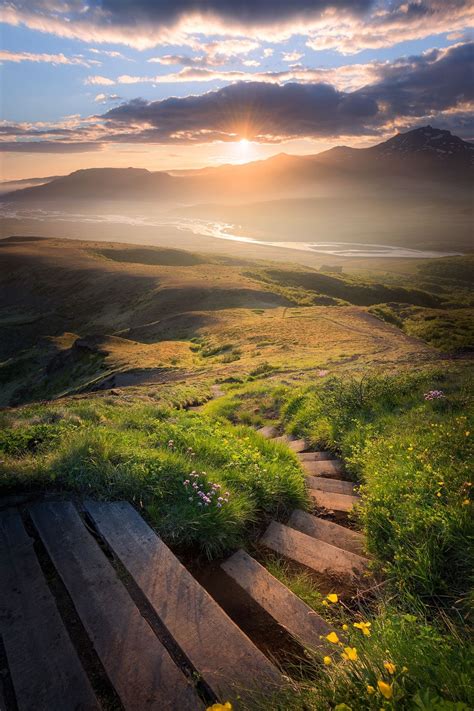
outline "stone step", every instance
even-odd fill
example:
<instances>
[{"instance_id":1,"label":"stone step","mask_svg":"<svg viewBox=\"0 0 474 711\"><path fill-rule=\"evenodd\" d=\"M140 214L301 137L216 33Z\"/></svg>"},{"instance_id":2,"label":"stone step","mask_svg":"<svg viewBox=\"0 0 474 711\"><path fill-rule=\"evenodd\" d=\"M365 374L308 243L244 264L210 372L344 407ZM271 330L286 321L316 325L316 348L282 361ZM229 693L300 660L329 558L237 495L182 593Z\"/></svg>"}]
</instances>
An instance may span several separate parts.
<instances>
[{"instance_id":1,"label":"stone step","mask_svg":"<svg viewBox=\"0 0 474 711\"><path fill-rule=\"evenodd\" d=\"M308 492L309 496L318 507L323 508L329 511L348 513L352 510L355 505L360 502L360 498L357 496L353 496L345 494L327 492L313 489L309 489Z\"/></svg>"},{"instance_id":2,"label":"stone step","mask_svg":"<svg viewBox=\"0 0 474 711\"><path fill-rule=\"evenodd\" d=\"M341 575L353 578L363 573L366 568L367 562L365 558L310 536L273 520L261 538L260 543L275 552L306 566L320 574L331 575Z\"/></svg>"},{"instance_id":3,"label":"stone step","mask_svg":"<svg viewBox=\"0 0 474 711\"><path fill-rule=\"evenodd\" d=\"M307 535L361 556L365 557L364 537L362 533L357 532L335 523L312 515L302 510L294 510L291 515L287 525Z\"/></svg>"},{"instance_id":4,"label":"stone step","mask_svg":"<svg viewBox=\"0 0 474 711\"><path fill-rule=\"evenodd\" d=\"M278 580L263 566L243 550L239 550L221 565L224 571L241 587L270 615L284 628L307 648L327 650L328 646L325 636L330 633L333 628L320 616Z\"/></svg>"},{"instance_id":5,"label":"stone step","mask_svg":"<svg viewBox=\"0 0 474 711\"><path fill-rule=\"evenodd\" d=\"M281 677L275 668L187 570L132 506L126 502L91 502L85 502L85 507L100 533L138 585L161 620L194 667L219 698L226 700L232 700L249 692L273 688L281 682Z\"/></svg>"},{"instance_id":6,"label":"stone step","mask_svg":"<svg viewBox=\"0 0 474 711\"><path fill-rule=\"evenodd\" d=\"M328 451L319 451L315 452L303 452L298 454L300 461L310 462L311 461L328 461L337 459L336 455Z\"/></svg>"},{"instance_id":7,"label":"stone step","mask_svg":"<svg viewBox=\"0 0 474 711\"><path fill-rule=\"evenodd\" d=\"M320 490L325 492L346 494L351 496L356 495L356 488L354 484L350 482L341 480L322 477L307 476L306 479L307 486L312 489Z\"/></svg>"},{"instance_id":8,"label":"stone step","mask_svg":"<svg viewBox=\"0 0 474 711\"><path fill-rule=\"evenodd\" d=\"M277 437L278 431L277 427L271 425L267 425L257 429L257 433L264 437L269 439Z\"/></svg>"},{"instance_id":9,"label":"stone step","mask_svg":"<svg viewBox=\"0 0 474 711\"><path fill-rule=\"evenodd\" d=\"M334 478L341 479L344 475L344 468L342 462L339 460L329 460L323 461L302 461L301 465L306 474L313 476L322 476L328 478Z\"/></svg>"},{"instance_id":10,"label":"stone step","mask_svg":"<svg viewBox=\"0 0 474 711\"><path fill-rule=\"evenodd\" d=\"M47 550L70 595L76 609L109 678L119 696L125 710L172 711L176 709L194 711L204 708L193 686L177 666L135 604L109 561L83 523L75 507L70 502L39 503L30 507L31 516Z\"/></svg>"},{"instance_id":11,"label":"stone step","mask_svg":"<svg viewBox=\"0 0 474 711\"><path fill-rule=\"evenodd\" d=\"M288 448L297 453L304 451L307 447L306 443L304 439L298 439L294 437L285 434L281 436L272 438L271 441L278 443L285 444Z\"/></svg>"},{"instance_id":12,"label":"stone step","mask_svg":"<svg viewBox=\"0 0 474 711\"><path fill-rule=\"evenodd\" d=\"M27 534L18 511L11 509L0 513L0 636L3 642L19 711L50 711L54 709L69 711L81 709L92 711L100 708L61 618L35 553L32 540Z\"/></svg>"}]
</instances>

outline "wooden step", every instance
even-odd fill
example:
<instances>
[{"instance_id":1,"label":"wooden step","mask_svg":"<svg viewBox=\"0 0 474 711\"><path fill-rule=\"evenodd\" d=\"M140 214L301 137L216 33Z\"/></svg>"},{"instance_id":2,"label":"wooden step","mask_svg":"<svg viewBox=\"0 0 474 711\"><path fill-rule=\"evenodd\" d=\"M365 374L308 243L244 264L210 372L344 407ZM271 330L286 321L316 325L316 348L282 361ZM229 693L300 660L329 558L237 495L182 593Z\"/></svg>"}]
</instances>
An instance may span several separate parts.
<instances>
[{"instance_id":1,"label":"wooden step","mask_svg":"<svg viewBox=\"0 0 474 711\"><path fill-rule=\"evenodd\" d=\"M221 565L225 572L283 627L305 646L311 649L328 649L328 642L323 638L333 630L326 621L272 575L259 563L244 551L239 550Z\"/></svg>"},{"instance_id":2,"label":"wooden step","mask_svg":"<svg viewBox=\"0 0 474 711\"><path fill-rule=\"evenodd\" d=\"M345 494L327 492L313 489L309 489L308 493L313 502L319 507L330 511L347 513L352 511L353 507L360 502L360 498L357 496L353 496Z\"/></svg>"},{"instance_id":3,"label":"wooden step","mask_svg":"<svg viewBox=\"0 0 474 711\"><path fill-rule=\"evenodd\" d=\"M304 439L298 439L291 436L285 434L281 436L272 438L272 442L278 443L285 444L288 448L297 453L304 451L307 447L306 443Z\"/></svg>"},{"instance_id":4,"label":"wooden step","mask_svg":"<svg viewBox=\"0 0 474 711\"><path fill-rule=\"evenodd\" d=\"M19 711L51 711L55 709L92 711L100 708L61 618L34 551L33 541L27 534L18 511L11 509L0 513L0 633L5 649Z\"/></svg>"},{"instance_id":5,"label":"wooden step","mask_svg":"<svg viewBox=\"0 0 474 711\"><path fill-rule=\"evenodd\" d=\"M217 696L225 700L233 699L255 689L263 690L281 683L281 678L277 670L226 614L207 592L192 576L132 506L126 502L105 503L86 502L85 507L100 533L128 571L147 598L161 620L193 665Z\"/></svg>"},{"instance_id":6,"label":"wooden step","mask_svg":"<svg viewBox=\"0 0 474 711\"><path fill-rule=\"evenodd\" d=\"M328 478L342 478L344 473L344 468L340 460L329 460L323 461L302 461L301 465L305 473L314 476L322 476Z\"/></svg>"},{"instance_id":7,"label":"wooden step","mask_svg":"<svg viewBox=\"0 0 474 711\"><path fill-rule=\"evenodd\" d=\"M257 429L257 433L263 436L263 437L271 439L271 438L275 438L277 435L278 431L277 427L271 425L267 425Z\"/></svg>"},{"instance_id":8,"label":"wooden step","mask_svg":"<svg viewBox=\"0 0 474 711\"><path fill-rule=\"evenodd\" d=\"M352 496L356 495L356 488L354 484L350 482L341 480L322 477L307 476L306 479L307 486L310 488L332 493L340 493Z\"/></svg>"},{"instance_id":9,"label":"wooden step","mask_svg":"<svg viewBox=\"0 0 474 711\"><path fill-rule=\"evenodd\" d=\"M302 461L308 462L313 461L329 461L338 459L334 454L328 451L319 451L315 452L303 452L298 454L298 458Z\"/></svg>"},{"instance_id":10,"label":"wooden step","mask_svg":"<svg viewBox=\"0 0 474 711\"><path fill-rule=\"evenodd\" d=\"M288 522L288 526L306 534L347 551L354 553L361 556L365 555L364 537L362 533L357 532L335 523L312 515L302 510L294 510L291 515Z\"/></svg>"},{"instance_id":11,"label":"wooden step","mask_svg":"<svg viewBox=\"0 0 474 711\"><path fill-rule=\"evenodd\" d=\"M360 574L365 570L367 562L363 557L339 548L335 546L314 538L294 529L277 522L272 521L260 540L262 544L279 554L296 561L322 574L348 576L352 578Z\"/></svg>"},{"instance_id":12,"label":"wooden step","mask_svg":"<svg viewBox=\"0 0 474 711\"><path fill-rule=\"evenodd\" d=\"M37 503L30 508L31 515L50 556L70 595L78 613L110 680L118 694L126 710L173 711L177 709L196 710L204 707L193 687L173 661L165 648L135 605L107 558L86 528L71 502Z\"/></svg>"}]
</instances>

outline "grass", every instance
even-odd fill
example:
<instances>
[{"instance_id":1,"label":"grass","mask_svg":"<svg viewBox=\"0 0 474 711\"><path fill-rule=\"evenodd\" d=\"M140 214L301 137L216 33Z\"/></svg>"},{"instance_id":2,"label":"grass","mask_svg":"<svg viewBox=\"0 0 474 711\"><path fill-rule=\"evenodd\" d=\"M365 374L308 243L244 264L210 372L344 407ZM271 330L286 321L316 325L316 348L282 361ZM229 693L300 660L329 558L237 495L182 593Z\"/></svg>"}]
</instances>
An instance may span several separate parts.
<instances>
[{"instance_id":1,"label":"grass","mask_svg":"<svg viewBox=\"0 0 474 711\"><path fill-rule=\"evenodd\" d=\"M151 522L168 542L202 551L211 558L242 544L251 526L271 516L279 517L296 506L306 506L303 475L294 456L283 448L263 440L247 427L234 428L225 422L208 420L197 414L173 411L162 405L117 403L111 399L90 398L56 405L39 405L3 415L2 432L0 439L0 490L58 489L106 499L127 499L143 509Z\"/></svg>"},{"instance_id":2,"label":"grass","mask_svg":"<svg viewBox=\"0 0 474 711\"><path fill-rule=\"evenodd\" d=\"M266 562L270 572L321 615L340 628L347 623L347 645L357 650L357 661L342 660L340 645L335 645L329 666L324 666L316 654L313 668L302 670L300 683L269 703L274 709L364 711L368 709L467 711L474 703L471 678L473 650L469 642L470 618L472 607L472 540L474 532L469 464L473 461L472 416L469 369L451 368L443 371L430 368L388 376L373 374L364 378L326 376L298 388L279 385L268 389L262 411L277 413L281 424L290 433L307 438L314 446L328 448L342 455L353 478L362 484L363 502L358 516L376 567L382 574L383 585L356 608L327 609L312 578L275 559ZM221 406L235 422L253 415L263 383L247 383L230 391ZM353 626L354 619L371 622L369 637ZM425 399L425 394L436 389L444 394L439 399ZM380 692L378 681L389 685L389 700ZM385 662L396 665L394 675L387 671ZM258 700L253 708L265 708Z\"/></svg>"}]
</instances>

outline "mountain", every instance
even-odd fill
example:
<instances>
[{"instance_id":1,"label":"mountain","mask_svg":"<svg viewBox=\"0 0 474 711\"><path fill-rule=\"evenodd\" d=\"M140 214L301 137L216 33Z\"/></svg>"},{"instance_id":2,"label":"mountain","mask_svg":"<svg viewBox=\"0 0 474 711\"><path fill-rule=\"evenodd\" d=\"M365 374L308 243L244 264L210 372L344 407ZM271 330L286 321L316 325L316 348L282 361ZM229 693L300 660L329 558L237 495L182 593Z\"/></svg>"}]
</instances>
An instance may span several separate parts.
<instances>
[{"instance_id":1,"label":"mountain","mask_svg":"<svg viewBox=\"0 0 474 711\"><path fill-rule=\"evenodd\" d=\"M361 149L340 146L315 155L299 156L280 154L268 159L240 165L228 165L176 173L152 172L142 169L97 168L77 171L67 176L54 179L46 184L10 193L7 200L22 201L119 201L185 204L224 200L235 201L332 195L342 195L348 190L368 194L373 190L393 190L395 186L411 181L416 186L426 183L452 186L472 179L474 164L474 146L447 131L425 126L393 137L375 146Z\"/></svg>"}]
</instances>

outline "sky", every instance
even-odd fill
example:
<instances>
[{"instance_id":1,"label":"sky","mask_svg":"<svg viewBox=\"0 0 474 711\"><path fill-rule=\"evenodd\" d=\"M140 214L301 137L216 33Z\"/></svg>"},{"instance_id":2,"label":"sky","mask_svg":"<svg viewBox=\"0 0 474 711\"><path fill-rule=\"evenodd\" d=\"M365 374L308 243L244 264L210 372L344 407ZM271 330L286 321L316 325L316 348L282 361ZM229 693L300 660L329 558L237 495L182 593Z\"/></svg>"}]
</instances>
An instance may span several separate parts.
<instances>
[{"instance_id":1,"label":"sky","mask_svg":"<svg viewBox=\"0 0 474 711\"><path fill-rule=\"evenodd\" d=\"M151 170L175 170L261 159L283 152L297 154L315 153L340 144L362 147L377 143L397 132L428 124L449 130L467 140L474 140L473 102L474 98L474 2L468 0L216 0L12 0L1 5L0 79L1 105L0 140L0 167L3 180L66 174L80 168L137 166Z\"/></svg>"}]
</instances>

